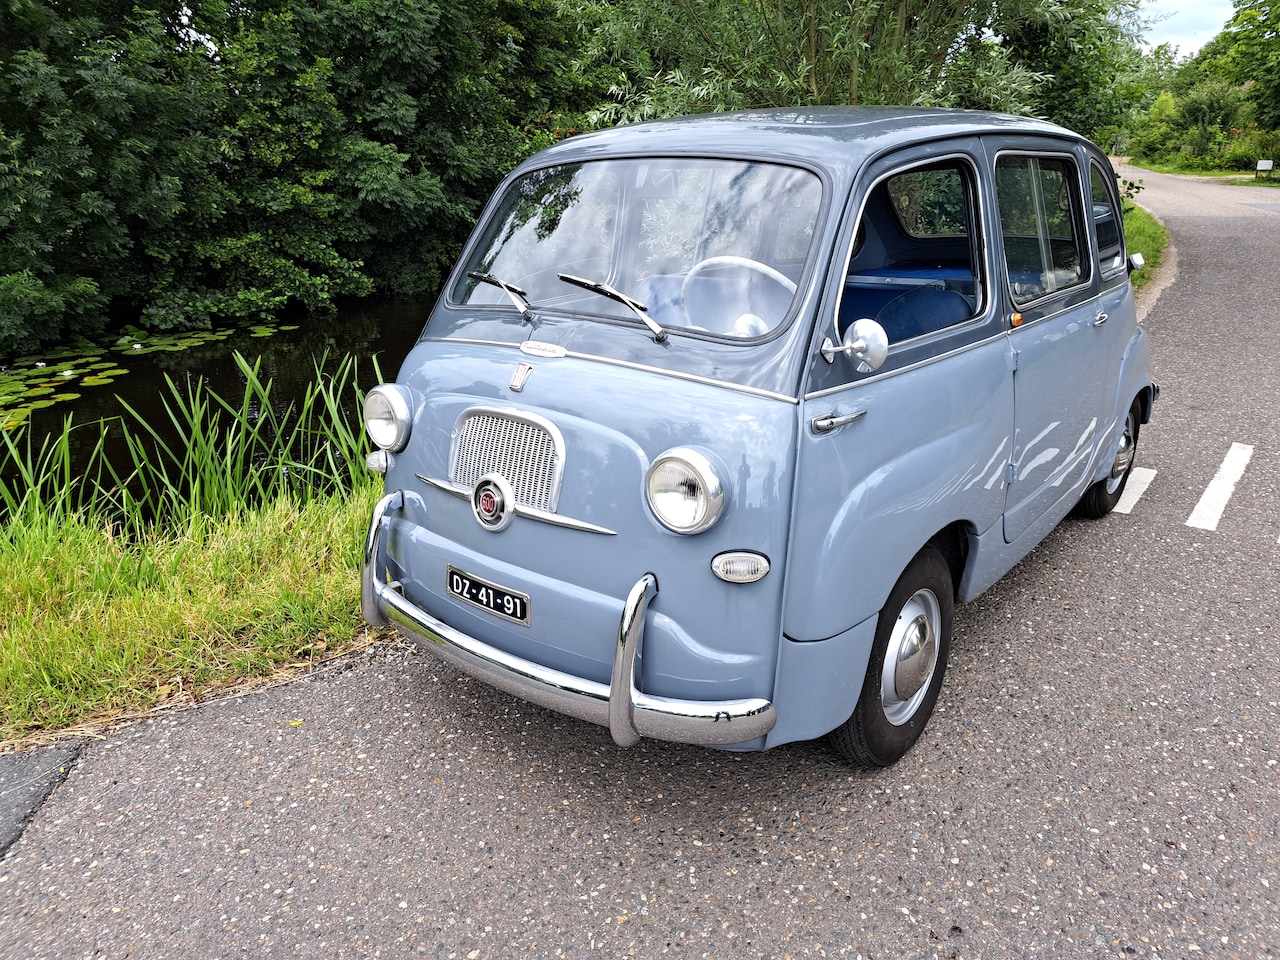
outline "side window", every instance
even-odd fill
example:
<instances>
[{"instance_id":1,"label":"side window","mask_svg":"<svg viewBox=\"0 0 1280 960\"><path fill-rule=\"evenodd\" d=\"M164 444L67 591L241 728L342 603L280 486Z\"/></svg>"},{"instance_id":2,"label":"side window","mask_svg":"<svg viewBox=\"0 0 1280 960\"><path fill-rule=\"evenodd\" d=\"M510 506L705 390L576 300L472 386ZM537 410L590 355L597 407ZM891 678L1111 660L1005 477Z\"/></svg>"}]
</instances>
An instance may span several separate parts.
<instances>
[{"instance_id":1,"label":"side window","mask_svg":"<svg viewBox=\"0 0 1280 960\"><path fill-rule=\"evenodd\" d=\"M1069 158L1054 156L1004 155L997 159L996 183L1004 247L1012 297L1015 304L1023 305L1086 281L1089 277L1087 247L1082 238L1075 163Z\"/></svg>"},{"instance_id":2,"label":"side window","mask_svg":"<svg viewBox=\"0 0 1280 960\"><path fill-rule=\"evenodd\" d=\"M880 180L867 195L846 275L839 318L841 334L858 318L874 318L884 329L891 344L930 334L973 318L982 306L984 290L980 268L977 207L972 166L963 159L955 158L899 171Z\"/></svg>"},{"instance_id":3,"label":"side window","mask_svg":"<svg viewBox=\"0 0 1280 960\"><path fill-rule=\"evenodd\" d=\"M1104 277L1111 276L1123 270L1125 266L1122 220L1121 213L1115 201L1114 193L1108 186L1108 177L1097 164L1091 164L1090 178L1091 208L1097 238L1100 268Z\"/></svg>"}]
</instances>

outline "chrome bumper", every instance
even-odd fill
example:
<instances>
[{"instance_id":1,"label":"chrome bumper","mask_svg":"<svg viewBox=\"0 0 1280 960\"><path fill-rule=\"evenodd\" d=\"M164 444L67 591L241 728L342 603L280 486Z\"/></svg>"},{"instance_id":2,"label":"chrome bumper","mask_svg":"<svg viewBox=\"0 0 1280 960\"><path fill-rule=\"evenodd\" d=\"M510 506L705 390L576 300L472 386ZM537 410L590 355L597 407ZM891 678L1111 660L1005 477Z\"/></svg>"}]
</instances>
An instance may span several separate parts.
<instances>
[{"instance_id":1,"label":"chrome bumper","mask_svg":"<svg viewBox=\"0 0 1280 960\"><path fill-rule=\"evenodd\" d=\"M374 626L390 624L443 660L490 685L541 706L609 728L615 743L628 747L645 738L703 745L737 744L763 737L773 728L777 715L769 699L749 698L718 701L696 701L647 695L636 688L635 667L642 642L647 608L659 590L655 575L646 573L631 589L620 620L609 685L560 672L499 650L443 623L417 606L380 578L377 567L384 516L403 507L403 494L397 491L384 497L375 507L365 550L362 579L362 608L365 619Z\"/></svg>"}]
</instances>

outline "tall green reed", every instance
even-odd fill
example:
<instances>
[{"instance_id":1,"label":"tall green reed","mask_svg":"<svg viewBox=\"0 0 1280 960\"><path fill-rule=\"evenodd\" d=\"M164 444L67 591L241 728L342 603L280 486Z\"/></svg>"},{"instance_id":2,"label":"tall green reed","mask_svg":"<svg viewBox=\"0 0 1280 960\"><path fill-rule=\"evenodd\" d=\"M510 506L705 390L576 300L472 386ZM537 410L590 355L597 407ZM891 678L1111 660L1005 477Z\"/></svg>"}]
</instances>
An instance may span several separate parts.
<instances>
[{"instance_id":1,"label":"tall green reed","mask_svg":"<svg viewBox=\"0 0 1280 960\"><path fill-rule=\"evenodd\" d=\"M163 406L168 423L153 423L124 401L125 416L81 425L64 420L62 429L36 443L26 427L0 435L0 519L58 522L74 514L91 516L138 534L155 525L182 527L199 517L230 515L286 496L301 502L316 496L355 489L365 478L363 433L358 413L363 398L354 357L347 355L328 373L326 357L315 362L315 377L300 399L281 402L273 395L273 380L263 377L260 359L251 362L238 353L233 356L245 384L240 397L219 396L200 378L180 385L167 375ZM74 457L72 437L79 432L90 432L88 457ZM108 440L114 433L126 451L123 458L108 457Z\"/></svg>"}]
</instances>

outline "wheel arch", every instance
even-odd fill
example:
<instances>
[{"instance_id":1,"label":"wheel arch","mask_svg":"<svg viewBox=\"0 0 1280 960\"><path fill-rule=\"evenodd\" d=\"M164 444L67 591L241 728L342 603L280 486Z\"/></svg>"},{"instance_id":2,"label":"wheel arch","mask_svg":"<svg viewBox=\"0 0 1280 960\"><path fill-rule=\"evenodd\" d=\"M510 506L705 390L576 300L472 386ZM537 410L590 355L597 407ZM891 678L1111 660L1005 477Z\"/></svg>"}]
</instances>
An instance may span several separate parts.
<instances>
[{"instance_id":1,"label":"wheel arch","mask_svg":"<svg viewBox=\"0 0 1280 960\"><path fill-rule=\"evenodd\" d=\"M951 574L953 595L953 600L959 602L960 598L960 586L969 562L971 538L976 534L971 523L957 520L951 523L933 535L924 546L932 545L938 549L946 562Z\"/></svg>"}]
</instances>

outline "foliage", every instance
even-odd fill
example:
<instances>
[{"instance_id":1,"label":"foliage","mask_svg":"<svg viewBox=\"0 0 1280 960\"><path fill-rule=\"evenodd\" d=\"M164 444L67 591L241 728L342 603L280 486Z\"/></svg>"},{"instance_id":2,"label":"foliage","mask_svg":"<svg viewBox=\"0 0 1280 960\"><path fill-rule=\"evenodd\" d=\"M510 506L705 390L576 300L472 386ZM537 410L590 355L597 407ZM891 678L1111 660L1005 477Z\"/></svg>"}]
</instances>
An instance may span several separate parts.
<instances>
[{"instance_id":1,"label":"foliage","mask_svg":"<svg viewBox=\"0 0 1280 960\"><path fill-rule=\"evenodd\" d=\"M570 31L551 0L481 0L461 6L430 0L270 0L250 6L223 0L147 8L85 0L7 0L0 10L0 356L97 332L116 314L153 329L193 329L233 319L265 317L287 306L325 311L337 297L373 291L421 293L435 286L497 179L521 157L552 138L542 127L561 110L583 109L592 96L590 81L569 69Z\"/></svg>"},{"instance_id":2,"label":"foliage","mask_svg":"<svg viewBox=\"0 0 1280 960\"><path fill-rule=\"evenodd\" d=\"M167 409L185 444L166 442L164 427L132 415L125 422L70 425L37 445L28 432L0 433L0 650L0 740L118 711L143 708L172 699L178 691L199 691L275 671L280 665L346 649L364 633L358 608L358 568L363 529L381 484L362 464L366 444L355 417L361 401L354 360L346 357L330 374L318 363L315 379L299 403L280 406L259 369L236 354L245 385L242 397L218 397L201 384L170 385ZM126 472L109 467L107 444L122 437L132 465ZM88 432L84 455L76 454L78 434Z\"/></svg>"},{"instance_id":3,"label":"foliage","mask_svg":"<svg viewBox=\"0 0 1280 960\"><path fill-rule=\"evenodd\" d=\"M586 47L583 61L615 70L610 102L594 116L600 122L631 121L680 113L770 106L897 103L974 107L1040 114L1092 133L1124 108L1129 91L1113 79L1137 67L1137 0L1020 0L1008 3L974 3L957 0L815 0L786 4L764 0L577 0L575 13L597 26Z\"/></svg>"},{"instance_id":4,"label":"foliage","mask_svg":"<svg viewBox=\"0 0 1280 960\"><path fill-rule=\"evenodd\" d=\"M587 45L583 60L617 70L610 101L595 116L597 122L631 121L683 113L784 105L795 106L850 103L950 103L976 93L991 101L1019 101L1031 79L985 40L965 0L868 0L807 0L791 4L729 0L582 0L574 7L578 16L601 25Z\"/></svg>"},{"instance_id":5,"label":"foliage","mask_svg":"<svg viewBox=\"0 0 1280 960\"><path fill-rule=\"evenodd\" d=\"M220 516L289 496L298 500L354 489L365 478L363 430L354 420L361 403L354 358L347 357L328 373L323 359L316 363L315 377L299 402L280 405L272 394L272 381L260 375L261 359L252 364L237 352L233 355L244 384L242 396L228 400L212 392L201 379L181 385L166 377L168 394L163 403L169 423L151 424L126 404L127 418L72 427L69 417L61 432L45 438L38 448L24 426L0 435L0 521L15 522L31 516L59 521L81 513L140 537L156 525L181 529L197 516ZM109 442L122 445L129 468L121 471L104 452ZM91 451L83 458L72 457L77 446Z\"/></svg>"},{"instance_id":6,"label":"foliage","mask_svg":"<svg viewBox=\"0 0 1280 960\"><path fill-rule=\"evenodd\" d=\"M1141 254L1145 262L1143 267L1131 274L1131 280L1135 288L1140 290L1152 279L1162 263L1168 240L1167 230L1153 217L1144 210L1134 205L1127 189L1124 206L1124 230L1127 250L1130 255L1137 253Z\"/></svg>"},{"instance_id":7,"label":"foliage","mask_svg":"<svg viewBox=\"0 0 1280 960\"><path fill-rule=\"evenodd\" d=\"M1280 8L1268 0L1236 0L1234 13L1221 32L1170 75L1166 73L1161 94L1135 126L1130 153L1146 162L1187 170L1254 170L1258 159L1276 159L1280 151L1280 15Z\"/></svg>"},{"instance_id":8,"label":"foliage","mask_svg":"<svg viewBox=\"0 0 1280 960\"><path fill-rule=\"evenodd\" d=\"M1256 107L1256 120L1266 129L1280 129L1280 5L1270 0L1234 0L1235 12L1223 33L1228 50L1224 56L1229 78L1242 85L1248 85L1250 98Z\"/></svg>"},{"instance_id":9,"label":"foliage","mask_svg":"<svg viewBox=\"0 0 1280 960\"><path fill-rule=\"evenodd\" d=\"M1043 78L1034 91L1034 111L1089 137L1101 140L1114 133L1118 123L1142 96L1142 59L1136 43L1143 27L1137 0L1019 0L997 4L989 28L1019 65Z\"/></svg>"}]
</instances>

